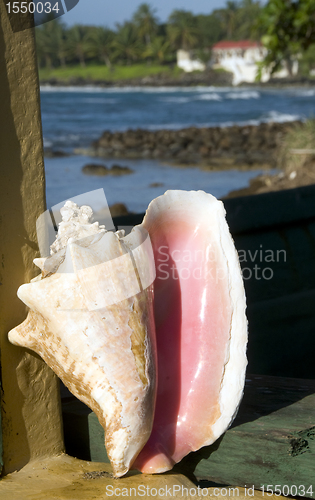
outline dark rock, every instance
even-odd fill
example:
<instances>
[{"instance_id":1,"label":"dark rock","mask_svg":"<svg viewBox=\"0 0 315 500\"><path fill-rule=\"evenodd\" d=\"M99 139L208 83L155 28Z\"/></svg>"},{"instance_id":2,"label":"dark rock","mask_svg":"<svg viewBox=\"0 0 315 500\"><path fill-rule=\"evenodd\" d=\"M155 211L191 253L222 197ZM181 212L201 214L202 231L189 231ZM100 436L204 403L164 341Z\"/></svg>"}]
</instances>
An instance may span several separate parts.
<instances>
[{"instance_id":1,"label":"dark rock","mask_svg":"<svg viewBox=\"0 0 315 500\"><path fill-rule=\"evenodd\" d=\"M99 176L112 175L117 176L129 174L133 173L133 170L128 167L124 166L116 165L116 164L109 168L104 165L98 164L87 164L82 168L82 172L85 174L90 175L95 175Z\"/></svg>"},{"instance_id":2,"label":"dark rock","mask_svg":"<svg viewBox=\"0 0 315 500\"><path fill-rule=\"evenodd\" d=\"M130 168L126 166L122 166L115 164L110 168L109 173L112 175L118 176L123 175L129 174L133 173L133 170Z\"/></svg>"},{"instance_id":3,"label":"dark rock","mask_svg":"<svg viewBox=\"0 0 315 500\"><path fill-rule=\"evenodd\" d=\"M110 211L112 217L127 215L129 214L129 212L125 204L123 203L115 203L109 207Z\"/></svg>"},{"instance_id":4,"label":"dark rock","mask_svg":"<svg viewBox=\"0 0 315 500\"><path fill-rule=\"evenodd\" d=\"M149 187L154 188L159 187L163 187L164 185L163 183L159 182L154 182L150 184Z\"/></svg>"},{"instance_id":5,"label":"dark rock","mask_svg":"<svg viewBox=\"0 0 315 500\"><path fill-rule=\"evenodd\" d=\"M274 166L275 151L282 141L284 136L296 122L288 123L264 123L257 126L248 125L244 126L198 128L194 126L179 130L165 130L151 131L138 129L112 133L107 131L103 133L99 140L93 143L94 152L95 156L102 157L133 158L156 158L175 161L184 164L191 164L200 163L204 166L208 164L212 168L214 164L213 160L219 157L223 159L227 157L234 158L234 164L240 164L239 160L241 154L243 167L256 168L259 164L264 165ZM227 164L225 160L220 164Z\"/></svg>"},{"instance_id":6,"label":"dark rock","mask_svg":"<svg viewBox=\"0 0 315 500\"><path fill-rule=\"evenodd\" d=\"M82 172L87 175L91 175L104 176L109 174L109 170L105 165L95 164L87 164L82 168Z\"/></svg>"},{"instance_id":7,"label":"dark rock","mask_svg":"<svg viewBox=\"0 0 315 500\"><path fill-rule=\"evenodd\" d=\"M137 133L133 133L132 131L128 131L126 134L126 136L124 138L124 145L129 148L135 148L141 145L141 137L139 137Z\"/></svg>"},{"instance_id":8,"label":"dark rock","mask_svg":"<svg viewBox=\"0 0 315 500\"><path fill-rule=\"evenodd\" d=\"M64 157L70 156L69 154L62 150L54 150L50 148L46 148L44 152L45 157L49 158Z\"/></svg>"}]
</instances>

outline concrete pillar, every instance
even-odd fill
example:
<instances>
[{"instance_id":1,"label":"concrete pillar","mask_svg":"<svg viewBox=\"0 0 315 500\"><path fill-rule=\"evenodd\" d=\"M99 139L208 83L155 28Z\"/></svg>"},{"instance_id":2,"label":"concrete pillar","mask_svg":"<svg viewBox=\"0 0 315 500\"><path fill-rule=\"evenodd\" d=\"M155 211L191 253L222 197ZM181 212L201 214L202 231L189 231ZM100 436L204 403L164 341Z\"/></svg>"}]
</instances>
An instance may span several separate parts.
<instances>
[{"instance_id":1,"label":"concrete pillar","mask_svg":"<svg viewBox=\"0 0 315 500\"><path fill-rule=\"evenodd\" d=\"M0 1L0 354L2 385L1 402L3 453L3 474L19 469L31 460L42 457L60 454L63 450L61 411L58 382L56 376L38 356L24 349L13 346L7 340L7 332L25 319L27 311L25 306L16 296L17 289L23 283L27 282L38 273L32 262L34 258L39 256L35 225L37 217L45 210L45 183L43 161L43 149L39 97L39 87L34 38L34 29L18 30L19 17L9 19L5 7L5 2ZM33 21L30 16L23 15L23 28Z\"/></svg>"}]
</instances>

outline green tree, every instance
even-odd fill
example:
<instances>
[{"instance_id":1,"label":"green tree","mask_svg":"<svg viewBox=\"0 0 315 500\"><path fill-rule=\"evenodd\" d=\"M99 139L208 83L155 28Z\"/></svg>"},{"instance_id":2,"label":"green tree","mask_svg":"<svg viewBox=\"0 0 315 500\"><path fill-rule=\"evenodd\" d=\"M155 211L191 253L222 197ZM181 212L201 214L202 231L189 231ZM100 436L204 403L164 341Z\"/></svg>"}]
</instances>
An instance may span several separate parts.
<instances>
[{"instance_id":1,"label":"green tree","mask_svg":"<svg viewBox=\"0 0 315 500\"><path fill-rule=\"evenodd\" d=\"M161 36L156 36L149 45L146 49L143 54L143 57L151 57L156 60L158 60L161 64L165 62L165 60L171 59L170 45L168 40L165 40L165 38Z\"/></svg>"},{"instance_id":2,"label":"green tree","mask_svg":"<svg viewBox=\"0 0 315 500\"><path fill-rule=\"evenodd\" d=\"M146 3L141 3L133 16L132 21L138 31L139 36L143 38L147 46L151 43L152 36L157 32L158 26L158 19L155 14L156 10Z\"/></svg>"},{"instance_id":3,"label":"green tree","mask_svg":"<svg viewBox=\"0 0 315 500\"><path fill-rule=\"evenodd\" d=\"M255 24L260 15L261 11L261 6L259 1L251 0L243 0L239 5L236 17L235 29L234 34L234 39L236 40L251 39L249 38L259 39L264 34L260 31L254 29Z\"/></svg>"},{"instance_id":4,"label":"green tree","mask_svg":"<svg viewBox=\"0 0 315 500\"><path fill-rule=\"evenodd\" d=\"M255 28L263 31L262 42L267 50L267 54L259 69L258 77L261 77L262 69L267 68L273 74L281 67L282 61L286 62L289 73L291 73L292 67L292 56L296 57L303 51L308 49L315 40L315 0L269 0L267 4L262 10Z\"/></svg>"},{"instance_id":5,"label":"green tree","mask_svg":"<svg viewBox=\"0 0 315 500\"><path fill-rule=\"evenodd\" d=\"M214 44L221 40L225 37L225 33L221 13L215 10L212 14L208 15L200 15L196 16L198 34L198 38L200 43L200 47L203 49L211 47Z\"/></svg>"},{"instance_id":6,"label":"green tree","mask_svg":"<svg viewBox=\"0 0 315 500\"><path fill-rule=\"evenodd\" d=\"M113 44L115 37L115 33L111 30L107 28L100 27L96 27L90 31L88 42L88 50L89 54L105 63L108 68L112 68L112 61L114 49Z\"/></svg>"},{"instance_id":7,"label":"green tree","mask_svg":"<svg viewBox=\"0 0 315 500\"><path fill-rule=\"evenodd\" d=\"M223 14L225 25L226 35L228 39L232 39L233 38L237 20L238 8L238 4L234 1L228 0L226 4L226 8L223 10Z\"/></svg>"},{"instance_id":8,"label":"green tree","mask_svg":"<svg viewBox=\"0 0 315 500\"><path fill-rule=\"evenodd\" d=\"M192 13L188 11L180 10L174 10L169 17L167 27L167 32L170 43L175 49L179 49L190 50L198 44L198 30L196 17Z\"/></svg>"},{"instance_id":9,"label":"green tree","mask_svg":"<svg viewBox=\"0 0 315 500\"><path fill-rule=\"evenodd\" d=\"M55 48L50 36L47 36L47 32L43 30L43 27L40 29L37 28L35 32L36 34L36 47L39 66L45 66L49 69L51 69L55 52Z\"/></svg>"},{"instance_id":10,"label":"green tree","mask_svg":"<svg viewBox=\"0 0 315 500\"><path fill-rule=\"evenodd\" d=\"M58 18L51 17L50 19L46 19L46 22L35 29L36 37L37 53L40 64L41 65L43 61L46 68L51 68L54 64L58 63L64 67L66 64L66 35L65 28Z\"/></svg>"},{"instance_id":11,"label":"green tree","mask_svg":"<svg viewBox=\"0 0 315 500\"><path fill-rule=\"evenodd\" d=\"M299 61L299 69L302 75L309 76L310 72L315 70L315 43L311 44L308 48L303 54L300 60Z\"/></svg>"},{"instance_id":12,"label":"green tree","mask_svg":"<svg viewBox=\"0 0 315 500\"><path fill-rule=\"evenodd\" d=\"M76 25L69 29L67 33L66 46L66 50L68 55L73 58L78 58L81 66L84 67L86 66L86 59L88 55L91 50L90 41L90 33L92 29L86 26L80 25Z\"/></svg>"},{"instance_id":13,"label":"green tree","mask_svg":"<svg viewBox=\"0 0 315 500\"><path fill-rule=\"evenodd\" d=\"M58 29L56 35L56 54L60 64L62 67L66 67L67 45L67 31L62 23L58 24Z\"/></svg>"},{"instance_id":14,"label":"green tree","mask_svg":"<svg viewBox=\"0 0 315 500\"><path fill-rule=\"evenodd\" d=\"M130 64L138 59L143 50L142 44L136 29L132 22L126 22L122 25L118 25L118 29L117 33L113 42L114 52L115 56L119 58L126 59L129 65Z\"/></svg>"}]
</instances>

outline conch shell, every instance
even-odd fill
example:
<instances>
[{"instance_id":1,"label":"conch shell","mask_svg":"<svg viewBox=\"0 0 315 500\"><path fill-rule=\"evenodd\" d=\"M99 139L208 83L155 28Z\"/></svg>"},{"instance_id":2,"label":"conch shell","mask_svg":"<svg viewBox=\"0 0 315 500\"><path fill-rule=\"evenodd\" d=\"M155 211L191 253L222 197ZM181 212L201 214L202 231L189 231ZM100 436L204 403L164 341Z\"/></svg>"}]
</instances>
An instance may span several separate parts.
<instances>
[{"instance_id":1,"label":"conch shell","mask_svg":"<svg viewBox=\"0 0 315 500\"><path fill-rule=\"evenodd\" d=\"M237 254L226 222L223 204L205 192L169 191L152 201L142 224L135 227L129 236L107 232L96 224L87 224L90 214L88 207L77 207L68 202L63 210L63 220L50 258L35 260L42 270L42 275L33 283L21 286L17 294L31 309L27 320L9 333L10 341L37 351L75 395L94 410L105 429L106 448L116 476L121 476L132 467L148 473L165 472L190 452L213 443L228 427L236 414L243 392L246 364L247 323L245 313L245 295Z\"/></svg>"},{"instance_id":2,"label":"conch shell","mask_svg":"<svg viewBox=\"0 0 315 500\"><path fill-rule=\"evenodd\" d=\"M148 439L151 431L154 411L156 380L156 359L152 285L147 286L154 278L153 254L144 228L136 228L126 239L121 232L108 232L97 224L88 223L92 212L89 207L79 207L68 201L62 212L63 218L57 239L52 246L52 257L45 259L35 259L35 263L42 269L42 274L31 283L23 285L18 289L18 296L30 309L27 319L9 333L9 339L13 344L30 348L39 354L55 372L74 395L90 407L96 414L101 424L106 430L106 446L115 476L119 477L128 471L135 458ZM144 270L138 270L137 265L141 261Z\"/></svg>"},{"instance_id":3,"label":"conch shell","mask_svg":"<svg viewBox=\"0 0 315 500\"><path fill-rule=\"evenodd\" d=\"M167 191L165 195L153 200L149 206L142 225L150 235L155 257L156 277L154 284L154 305L158 360L158 389L153 429L149 440L135 462L135 467L146 473L163 472L170 469L186 455L216 441L233 421L241 399L245 380L247 335L246 304L242 277L237 253L225 219L225 211L222 203L212 196L203 192Z\"/></svg>"}]
</instances>

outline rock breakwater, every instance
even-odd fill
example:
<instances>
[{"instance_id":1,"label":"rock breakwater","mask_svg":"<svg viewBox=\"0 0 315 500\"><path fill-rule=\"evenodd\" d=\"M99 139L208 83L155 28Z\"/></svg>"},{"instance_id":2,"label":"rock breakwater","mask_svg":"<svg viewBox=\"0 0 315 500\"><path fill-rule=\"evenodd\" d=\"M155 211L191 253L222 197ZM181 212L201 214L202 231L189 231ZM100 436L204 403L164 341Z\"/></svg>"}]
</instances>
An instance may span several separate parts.
<instances>
[{"instance_id":1,"label":"rock breakwater","mask_svg":"<svg viewBox=\"0 0 315 500\"><path fill-rule=\"evenodd\" d=\"M265 123L255 126L250 125L242 126L220 127L203 128L191 127L178 130L164 130L152 131L140 129L121 132L115 132L105 131L99 139L93 143L88 153L98 157L133 158L143 158L165 160L180 165L200 164L206 168L251 168L274 167L276 151L287 132L293 127L296 122L288 122L286 123ZM78 153L83 151L78 149Z\"/></svg>"}]
</instances>

